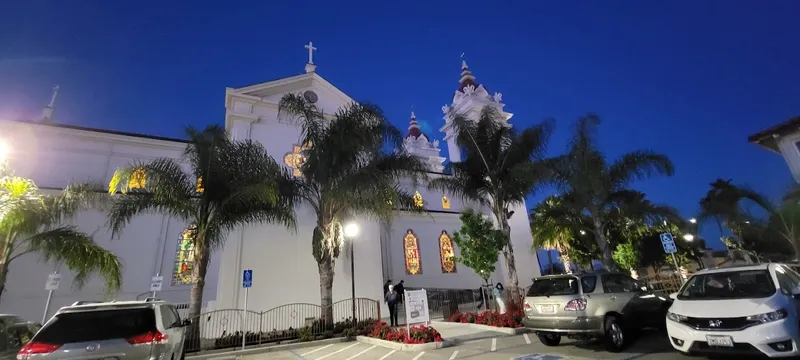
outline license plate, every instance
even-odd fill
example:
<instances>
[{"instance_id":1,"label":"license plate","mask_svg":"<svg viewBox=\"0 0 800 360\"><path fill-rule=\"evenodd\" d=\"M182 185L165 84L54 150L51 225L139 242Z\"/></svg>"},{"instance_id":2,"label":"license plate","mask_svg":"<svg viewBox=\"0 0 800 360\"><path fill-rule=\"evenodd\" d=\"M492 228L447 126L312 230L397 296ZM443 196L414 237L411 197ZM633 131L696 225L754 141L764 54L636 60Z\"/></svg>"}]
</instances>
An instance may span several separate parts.
<instances>
[{"instance_id":1,"label":"license plate","mask_svg":"<svg viewBox=\"0 0 800 360\"><path fill-rule=\"evenodd\" d=\"M540 312L543 313L555 313L555 305L541 305L540 308Z\"/></svg>"},{"instance_id":2,"label":"license plate","mask_svg":"<svg viewBox=\"0 0 800 360\"><path fill-rule=\"evenodd\" d=\"M733 341L731 336L720 336L706 335L707 342L710 347L733 347L734 345Z\"/></svg>"}]
</instances>

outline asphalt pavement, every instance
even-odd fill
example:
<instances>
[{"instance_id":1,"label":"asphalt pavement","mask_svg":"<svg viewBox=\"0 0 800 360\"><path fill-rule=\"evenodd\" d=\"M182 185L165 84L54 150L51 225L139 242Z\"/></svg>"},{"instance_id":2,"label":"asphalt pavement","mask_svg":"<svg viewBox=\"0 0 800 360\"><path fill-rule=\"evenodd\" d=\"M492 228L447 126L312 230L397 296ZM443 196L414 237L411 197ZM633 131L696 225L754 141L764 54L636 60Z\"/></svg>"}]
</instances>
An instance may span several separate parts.
<instances>
[{"instance_id":1,"label":"asphalt pavement","mask_svg":"<svg viewBox=\"0 0 800 360\"><path fill-rule=\"evenodd\" d=\"M664 334L654 332L643 335L625 351L620 353L605 352L599 343L583 343L565 339L560 346L548 347L540 343L537 337L533 334L506 336L499 334L495 336L459 342L454 346L436 350L421 352L403 352L357 342L349 342L284 351L245 356L239 359L244 360L415 360L454 360L458 359L487 360L560 360L564 359L587 360L591 359L602 360L668 360L687 359L682 355L673 351Z\"/></svg>"}]
</instances>

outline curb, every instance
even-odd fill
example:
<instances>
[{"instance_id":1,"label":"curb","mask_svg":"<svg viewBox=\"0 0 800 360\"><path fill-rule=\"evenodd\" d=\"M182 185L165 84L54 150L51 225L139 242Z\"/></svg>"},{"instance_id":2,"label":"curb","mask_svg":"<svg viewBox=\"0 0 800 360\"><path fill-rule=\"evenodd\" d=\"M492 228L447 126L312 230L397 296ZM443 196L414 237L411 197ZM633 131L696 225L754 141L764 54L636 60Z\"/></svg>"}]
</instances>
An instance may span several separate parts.
<instances>
[{"instance_id":1,"label":"curb","mask_svg":"<svg viewBox=\"0 0 800 360\"><path fill-rule=\"evenodd\" d=\"M488 331L498 332L510 335L517 335L530 332L526 327L519 328L515 328L497 327L479 324L469 323L465 323L442 321L436 320L431 323L436 323L444 325L451 325L462 326L481 330Z\"/></svg>"},{"instance_id":2,"label":"curb","mask_svg":"<svg viewBox=\"0 0 800 360\"><path fill-rule=\"evenodd\" d=\"M335 338L304 342L294 342L286 344L272 345L256 345L248 347L244 350L213 350L186 356L186 360L210 360L233 359L240 356L290 350L301 348L341 343L351 341L346 337Z\"/></svg>"},{"instance_id":3,"label":"curb","mask_svg":"<svg viewBox=\"0 0 800 360\"><path fill-rule=\"evenodd\" d=\"M434 350L452 346L454 342L446 340L440 342L436 342L421 344L407 344L390 341L364 336L357 336L356 341L367 344L380 346L394 350L401 351L417 352Z\"/></svg>"}]
</instances>

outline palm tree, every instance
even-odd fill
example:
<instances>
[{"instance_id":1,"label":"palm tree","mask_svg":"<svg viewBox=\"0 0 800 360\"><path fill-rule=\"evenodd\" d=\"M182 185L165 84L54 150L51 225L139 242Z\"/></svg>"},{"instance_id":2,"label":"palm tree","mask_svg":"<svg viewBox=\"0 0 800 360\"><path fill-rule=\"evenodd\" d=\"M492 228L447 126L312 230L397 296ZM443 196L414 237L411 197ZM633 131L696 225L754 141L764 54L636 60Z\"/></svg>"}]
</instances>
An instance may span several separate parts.
<instances>
[{"instance_id":1,"label":"palm tree","mask_svg":"<svg viewBox=\"0 0 800 360\"><path fill-rule=\"evenodd\" d=\"M770 237L777 236L791 246L795 253L795 259L800 260L800 205L798 201L796 190L791 190L780 202L772 202L764 195L746 187L733 184L731 180L718 179L710 184L711 188L706 195L700 202L701 213L698 220L715 220L722 230L723 225L729 229L733 235L733 239L724 239L733 247L741 246L745 234L760 231L763 237ZM759 218L748 211L747 205L754 205L766 214L766 219ZM753 249L740 249L752 253Z\"/></svg>"},{"instance_id":2,"label":"palm tree","mask_svg":"<svg viewBox=\"0 0 800 360\"><path fill-rule=\"evenodd\" d=\"M109 184L109 192L116 198L108 215L113 236L118 236L134 217L153 211L160 212L194 225L196 230L193 242L193 252L192 285L189 302L189 320L199 316L208 264L212 252L223 246L227 233L236 228L251 223L276 223L292 229L295 225L293 205L294 182L290 174L269 155L260 143L248 140L242 141L231 141L222 127L215 125L200 131L188 127L187 132L190 141L184 152L183 161L189 165L189 172L184 171L182 162L167 158L159 158L146 163L136 163L117 170Z\"/></svg>"},{"instance_id":3,"label":"palm tree","mask_svg":"<svg viewBox=\"0 0 800 360\"><path fill-rule=\"evenodd\" d=\"M559 252L564 269L568 273L572 272L570 257L569 252L576 237L575 234L580 231L581 223L581 219L573 217L576 214L571 214L569 209L564 208L562 200L559 196L549 196L534 207L531 212L531 229L533 240L533 250L540 248L547 250L550 266L552 266L552 259L550 259L550 251L555 250Z\"/></svg>"},{"instance_id":4,"label":"palm tree","mask_svg":"<svg viewBox=\"0 0 800 360\"><path fill-rule=\"evenodd\" d=\"M606 231L609 224L614 218L621 205L630 201L637 192L629 189L632 182L661 174L671 176L674 172L674 166L667 157L649 150L639 150L625 154L610 163L596 145L596 128L599 124L599 120L594 114L581 117L577 122L571 142L566 154L552 161L550 165L556 185L564 193L564 197L573 208L589 217L592 225L590 229L601 253L604 266L608 269L616 269L612 256L612 245L607 236ZM636 210L646 212L646 207Z\"/></svg>"},{"instance_id":5,"label":"palm tree","mask_svg":"<svg viewBox=\"0 0 800 360\"><path fill-rule=\"evenodd\" d=\"M298 124L301 130L300 143L305 144L297 194L300 200L312 208L317 218L312 237L312 253L319 267L321 304L325 322L332 322L332 291L335 261L340 254L343 243L343 222L354 217L367 217L388 223L397 209L414 212L425 212L424 206L415 205L413 195L399 186L400 179L410 179L413 184L424 178L428 167L420 158L403 152L385 153L381 150L387 141L399 148L402 143L402 136L399 130L390 124L378 107L372 105L352 103L339 109L331 118L326 118L320 109L299 95L287 94L281 100L279 106L279 117Z\"/></svg>"},{"instance_id":6,"label":"palm tree","mask_svg":"<svg viewBox=\"0 0 800 360\"><path fill-rule=\"evenodd\" d=\"M0 215L0 271L0 296L3 293L11 262L21 256L32 253L37 253L46 261L52 261L66 265L74 273L74 287L81 288L94 273L104 277L107 292L112 293L120 288L122 275L122 265L115 254L103 248L93 241L92 236L78 230L75 226L65 224L77 213L101 204L102 189L96 186L87 184L67 186L59 195L43 195L33 181L6 173L0 180L0 207L3 211Z\"/></svg>"},{"instance_id":7,"label":"palm tree","mask_svg":"<svg viewBox=\"0 0 800 360\"><path fill-rule=\"evenodd\" d=\"M545 155L547 142L552 132L552 122L547 121L518 132L505 124L505 118L494 108L486 106L475 121L462 114L451 114L452 122L457 132L456 140L459 146L465 153L465 159L460 162L451 162L448 166L453 176L434 179L429 183L429 188L447 192L489 208L494 216L499 228L504 234L506 241L503 253L507 268L508 284L513 292L519 287L513 246L510 236L511 229L508 222L513 213L512 207L523 203L526 196L546 182L548 172L542 160Z\"/></svg>"}]
</instances>

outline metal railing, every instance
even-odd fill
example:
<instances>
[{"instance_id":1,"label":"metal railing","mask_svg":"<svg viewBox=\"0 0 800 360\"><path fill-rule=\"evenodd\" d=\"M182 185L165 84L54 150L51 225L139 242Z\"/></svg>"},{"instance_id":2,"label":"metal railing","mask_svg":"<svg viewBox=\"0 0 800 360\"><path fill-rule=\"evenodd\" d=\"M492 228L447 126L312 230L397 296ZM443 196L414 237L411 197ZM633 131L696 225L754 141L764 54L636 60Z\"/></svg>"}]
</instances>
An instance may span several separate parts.
<instances>
[{"instance_id":1,"label":"metal railing","mask_svg":"<svg viewBox=\"0 0 800 360\"><path fill-rule=\"evenodd\" d=\"M211 311L190 319L192 324L188 332L185 347L185 352L241 347L243 340L248 345L275 343L291 340L308 341L333 337L339 335L355 335L355 331L364 327L381 318L379 302L373 299L355 298L355 322L353 318L353 299L346 299L334 303L328 308L308 303L297 303L282 305L266 311L260 312L237 309L227 309ZM329 312L324 310L332 311L332 321L325 321L324 318Z\"/></svg>"},{"instance_id":2,"label":"metal railing","mask_svg":"<svg viewBox=\"0 0 800 360\"><path fill-rule=\"evenodd\" d=\"M675 274L667 275L657 275L645 276L639 277L639 281L643 281L650 285L654 292L663 295L668 295L679 290L683 283L679 275Z\"/></svg>"}]
</instances>

